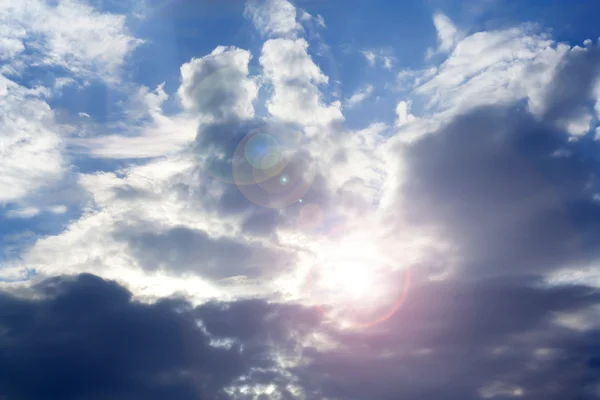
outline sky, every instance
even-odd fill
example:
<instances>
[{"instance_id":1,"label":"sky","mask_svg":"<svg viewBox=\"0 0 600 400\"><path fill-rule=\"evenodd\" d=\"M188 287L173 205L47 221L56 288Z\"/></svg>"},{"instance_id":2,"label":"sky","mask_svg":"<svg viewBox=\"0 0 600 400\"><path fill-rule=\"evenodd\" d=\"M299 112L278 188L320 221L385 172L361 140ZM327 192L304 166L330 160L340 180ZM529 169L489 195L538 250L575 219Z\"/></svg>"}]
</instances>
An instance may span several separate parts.
<instances>
[{"instance_id":1,"label":"sky","mask_svg":"<svg viewBox=\"0 0 600 400\"><path fill-rule=\"evenodd\" d=\"M497 399L572 400L600 399L600 96L600 4L594 1L410 0L2 0L0 8L0 399L345 400Z\"/></svg>"}]
</instances>

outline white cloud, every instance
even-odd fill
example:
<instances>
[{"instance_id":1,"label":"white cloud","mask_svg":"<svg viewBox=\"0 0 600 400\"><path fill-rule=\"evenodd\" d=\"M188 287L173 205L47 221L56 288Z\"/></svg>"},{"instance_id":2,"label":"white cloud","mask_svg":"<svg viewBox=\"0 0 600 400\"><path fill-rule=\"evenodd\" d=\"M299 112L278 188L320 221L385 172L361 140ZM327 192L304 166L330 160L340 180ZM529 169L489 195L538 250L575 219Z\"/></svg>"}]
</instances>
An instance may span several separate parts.
<instances>
[{"instance_id":1,"label":"white cloud","mask_svg":"<svg viewBox=\"0 0 600 400\"><path fill-rule=\"evenodd\" d=\"M74 0L62 0L52 3L40 0L21 1L17 0L7 0L0 3L0 39L6 46L0 46L0 57L15 64L20 61L18 69L29 65L58 66L77 76L88 77L99 77L111 83L117 83L126 56L141 43L127 32L124 16L101 13L84 3ZM26 45L34 54L26 55L23 51Z\"/></svg>"},{"instance_id":2,"label":"white cloud","mask_svg":"<svg viewBox=\"0 0 600 400\"><path fill-rule=\"evenodd\" d=\"M582 104L574 104L565 108L575 108L563 115L552 109L563 96L571 96L571 90L582 92L588 91L589 86L556 93L547 92L555 89L550 83L557 80L564 80L564 68L572 68L569 63L577 63L586 57L593 58L594 49L575 46L555 42L545 33L540 33L536 26L525 25L515 28L495 31L477 32L460 40L444 62L440 66L418 71L403 71L398 77L404 91L416 86L413 94L424 97L428 102L427 107L428 111L442 111L448 116L482 105L508 104L520 100L526 100L528 109L535 115L540 118L549 112L556 114L553 118L556 126L575 136L581 136L593 130L594 110ZM590 82L598 82L598 72L582 70L584 74L590 75ZM592 102L599 98L599 91L592 86L589 97Z\"/></svg>"},{"instance_id":3,"label":"white cloud","mask_svg":"<svg viewBox=\"0 0 600 400\"><path fill-rule=\"evenodd\" d=\"M440 52L448 52L456 45L460 38L461 34L450 18L443 14L438 12L434 14L433 19L434 24L437 31L438 45L439 45L438 50Z\"/></svg>"},{"instance_id":4,"label":"white cloud","mask_svg":"<svg viewBox=\"0 0 600 400\"><path fill-rule=\"evenodd\" d=\"M3 36L5 37L0 36L0 59L4 60L13 58L17 55L24 51L25 48L21 40L14 37L9 37ZM2 35L7 35L7 33L2 33Z\"/></svg>"},{"instance_id":5,"label":"white cloud","mask_svg":"<svg viewBox=\"0 0 600 400\"><path fill-rule=\"evenodd\" d=\"M125 159L157 157L179 151L195 139L199 118L185 113L168 116L163 113L163 104L169 97L164 91L162 83L153 92L142 86L131 95L130 104L127 114L129 118L121 124L121 130L127 134L102 134L98 136L79 138L71 138L68 142L71 152L75 154L85 154L103 158ZM103 126L94 126L92 130L103 132ZM88 120L90 116L85 114L80 116Z\"/></svg>"},{"instance_id":6,"label":"white cloud","mask_svg":"<svg viewBox=\"0 0 600 400\"><path fill-rule=\"evenodd\" d=\"M374 89L372 85L368 85L358 90L345 102L346 108L352 108L356 106L361 103L372 95Z\"/></svg>"},{"instance_id":7,"label":"white cloud","mask_svg":"<svg viewBox=\"0 0 600 400\"><path fill-rule=\"evenodd\" d=\"M423 70L402 70L397 73L398 90L403 91L411 91L424 82L432 78L437 72L438 68L434 66Z\"/></svg>"},{"instance_id":8,"label":"white cloud","mask_svg":"<svg viewBox=\"0 0 600 400\"><path fill-rule=\"evenodd\" d=\"M338 100L329 105L323 104L318 85L327 83L328 79L314 62L307 52L308 44L305 39L270 39L263 46L260 62L263 68L265 77L273 87L273 94L267 103L267 107L270 114L284 121L293 122L303 125L323 125L342 120L341 106Z\"/></svg>"},{"instance_id":9,"label":"white cloud","mask_svg":"<svg viewBox=\"0 0 600 400\"><path fill-rule=\"evenodd\" d=\"M304 21L304 22L314 20L318 26L322 28L326 28L327 27L325 22L324 17L319 14L315 17L309 13L304 10L299 9L301 10L296 10L300 12L299 20Z\"/></svg>"},{"instance_id":10,"label":"white cloud","mask_svg":"<svg viewBox=\"0 0 600 400\"><path fill-rule=\"evenodd\" d=\"M40 214L41 210L37 208L33 207L29 207L27 208L12 210L6 213L7 218L26 219L32 218Z\"/></svg>"},{"instance_id":11,"label":"white cloud","mask_svg":"<svg viewBox=\"0 0 600 400\"><path fill-rule=\"evenodd\" d=\"M591 131L593 119L594 118L590 112L583 111L582 113L566 120L562 121L558 124L570 134L574 136L581 136L586 134Z\"/></svg>"},{"instance_id":12,"label":"white cloud","mask_svg":"<svg viewBox=\"0 0 600 400\"><path fill-rule=\"evenodd\" d=\"M152 91L143 86L128 90L127 120L119 124L118 129L126 134L114 134L103 132L102 126L93 126L91 131L99 131L95 137L73 138L68 142L75 153L92 155L105 158L145 158L156 157L177 152L192 142L196 136L199 123L234 120L246 120L254 118L253 104L258 92L258 86L255 80L249 77L250 52L234 47L217 46L210 54L200 58L194 58L181 66L181 84L176 94L184 110L174 114L166 115L162 106L169 98L162 84Z\"/></svg>"},{"instance_id":13,"label":"white cloud","mask_svg":"<svg viewBox=\"0 0 600 400\"><path fill-rule=\"evenodd\" d=\"M396 112L397 117L396 121L396 125L399 126L403 125L409 122L414 120L415 118L410 112L411 103L406 101L401 101L397 103Z\"/></svg>"},{"instance_id":14,"label":"white cloud","mask_svg":"<svg viewBox=\"0 0 600 400\"><path fill-rule=\"evenodd\" d=\"M501 382L494 382L484 386L480 390L480 394L482 398L486 399L490 399L498 397L522 398L525 394L525 390L521 387L516 385L512 385Z\"/></svg>"},{"instance_id":15,"label":"white cloud","mask_svg":"<svg viewBox=\"0 0 600 400\"><path fill-rule=\"evenodd\" d=\"M591 331L599 328L598 318L600 315L600 306L592 306L592 307L575 311L557 313L554 318L553 322L558 325L575 331Z\"/></svg>"},{"instance_id":16,"label":"white cloud","mask_svg":"<svg viewBox=\"0 0 600 400\"><path fill-rule=\"evenodd\" d=\"M337 193L340 197L336 203L339 207L339 211L354 215L363 215L365 221L370 218L364 213L365 209L369 209L371 204L378 204L383 194L382 188L388 173L388 167L382 153L388 126L382 123L372 123L366 128L356 131L343 131L334 136L330 145L332 154L343 152L344 156L337 160L333 157L329 157L327 149L320 146L320 156L323 161L322 170L327 172L328 179L333 193Z\"/></svg>"},{"instance_id":17,"label":"white cloud","mask_svg":"<svg viewBox=\"0 0 600 400\"><path fill-rule=\"evenodd\" d=\"M370 50L366 50L361 52L371 67L375 66L375 64L377 56L374 51Z\"/></svg>"},{"instance_id":18,"label":"white cloud","mask_svg":"<svg viewBox=\"0 0 600 400\"><path fill-rule=\"evenodd\" d=\"M62 205L55 205L57 206L52 206L47 208L48 211L55 214L65 214L68 210L66 206Z\"/></svg>"},{"instance_id":19,"label":"white cloud","mask_svg":"<svg viewBox=\"0 0 600 400\"><path fill-rule=\"evenodd\" d=\"M22 256L22 262L16 263L8 271L23 268L35 268L42 277L66 273L71 274L89 272L128 284L140 295L167 295L178 290L186 291L195 286L197 290L214 293L207 284L197 277L190 277L187 284L181 280L171 280L163 273L148 274L143 271L129 250L127 242L118 239L115 234L119 224L133 224L139 220L168 222L176 215L191 217L190 213L174 213L173 203L161 196L161 186L178 173L186 170L189 166L188 162L172 160L171 162L159 162L150 167L141 167L131 172L133 176L121 178L111 173L103 173L80 176L81 185L92 195L93 203L85 204L84 213L63 232L56 236L39 239L33 248ZM129 188L134 193L139 192L139 196L125 197L118 194ZM190 295L195 295L193 290Z\"/></svg>"},{"instance_id":20,"label":"white cloud","mask_svg":"<svg viewBox=\"0 0 600 400\"><path fill-rule=\"evenodd\" d=\"M62 141L61 134L64 127L60 127L55 121L53 112L36 89L28 89L0 75L0 130L1 134L0 143L0 203L5 202L16 201L34 191L59 179L64 171L64 162L62 156Z\"/></svg>"},{"instance_id":21,"label":"white cloud","mask_svg":"<svg viewBox=\"0 0 600 400\"><path fill-rule=\"evenodd\" d=\"M324 18L324 17L319 14L315 17L317 21L317 22L321 27L326 28L326 24Z\"/></svg>"},{"instance_id":22,"label":"white cloud","mask_svg":"<svg viewBox=\"0 0 600 400\"><path fill-rule=\"evenodd\" d=\"M393 65L393 58L389 56L382 56L383 63L383 67L386 69L392 69Z\"/></svg>"},{"instance_id":23,"label":"white cloud","mask_svg":"<svg viewBox=\"0 0 600 400\"><path fill-rule=\"evenodd\" d=\"M2 100L0 111L0 128L2 132L0 170L0 202L16 202L59 181L65 172L67 163L64 147L69 143L67 137L80 127L66 124L61 115L59 125L57 116L48 103L50 99L58 97L66 86L81 83L84 88L90 80L98 79L112 85L121 82L121 75L127 56L142 42L130 35L127 29L125 16L99 12L85 2L73 0L46 1L40 0L22 1L8 0L0 2L0 59L2 63L0 79L0 96ZM47 75L51 81L42 79L41 84L47 86L35 86L25 74L33 67L50 69L51 73Z\"/></svg>"},{"instance_id":24,"label":"white cloud","mask_svg":"<svg viewBox=\"0 0 600 400\"><path fill-rule=\"evenodd\" d=\"M389 49L371 49L361 51L361 53L365 58L367 62L370 67L375 67L379 62L384 69L391 70L394 64L395 58L390 55Z\"/></svg>"},{"instance_id":25,"label":"white cloud","mask_svg":"<svg viewBox=\"0 0 600 400\"><path fill-rule=\"evenodd\" d=\"M226 119L234 117L248 119L254 117L254 109L252 103L256 97L258 89L256 83L248 77L249 70L248 66L251 56L249 51L233 47L227 47L219 46L210 54L201 58L195 58L181 67L182 83L178 92L185 110L196 111L214 119Z\"/></svg>"},{"instance_id":26,"label":"white cloud","mask_svg":"<svg viewBox=\"0 0 600 400\"><path fill-rule=\"evenodd\" d=\"M272 294L273 287L264 283L248 285L252 278L242 276L251 272L250 264L258 270L267 265L270 272L275 271L273 263L284 267L289 253L274 243L256 237L246 238L241 229L240 217L225 217L212 212L208 203L219 198L218 187L216 193L206 186L197 171L196 155L186 153L156 160L145 165L128 168L115 173L82 174L79 183L89 193L91 201L85 204L83 215L60 234L39 239L33 247L2 270L1 277L21 275L25 269L36 269L39 279L49 276L87 272L118 281L130 288L136 296L152 298L180 293L197 302L216 297L222 299L251 294ZM186 239L192 240L191 244L205 246L194 250ZM232 246L233 250L227 253L227 246ZM150 257L151 251L160 252ZM214 248L212 256L206 253ZM180 187L188 187L183 193ZM181 241L180 233L186 233Z\"/></svg>"},{"instance_id":27,"label":"white cloud","mask_svg":"<svg viewBox=\"0 0 600 400\"><path fill-rule=\"evenodd\" d=\"M423 79L414 92L418 95L424 95L429 101L428 107L451 112L462 111L478 105L506 103L522 98L528 98L531 109L535 112L542 109L543 94L541 90L552 79L554 71L563 56L568 50L568 46L555 43L545 35L537 33L528 26L504 30L474 33L458 42L455 48L430 79Z\"/></svg>"},{"instance_id":28,"label":"white cloud","mask_svg":"<svg viewBox=\"0 0 600 400\"><path fill-rule=\"evenodd\" d=\"M249 0L246 4L245 15L252 20L254 24L261 34L271 37L288 37L295 38L301 27L296 20L296 9L288 0Z\"/></svg>"}]
</instances>

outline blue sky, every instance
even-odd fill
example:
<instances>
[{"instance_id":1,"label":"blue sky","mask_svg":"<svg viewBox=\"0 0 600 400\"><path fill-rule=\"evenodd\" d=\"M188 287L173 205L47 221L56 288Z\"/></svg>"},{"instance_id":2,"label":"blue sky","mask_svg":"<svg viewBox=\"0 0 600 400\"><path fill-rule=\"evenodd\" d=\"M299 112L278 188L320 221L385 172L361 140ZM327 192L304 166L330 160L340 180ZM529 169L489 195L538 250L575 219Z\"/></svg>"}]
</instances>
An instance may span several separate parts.
<instances>
[{"instance_id":1,"label":"blue sky","mask_svg":"<svg viewBox=\"0 0 600 400\"><path fill-rule=\"evenodd\" d=\"M600 137L600 5L592 1L292 0L5 0L0 3L0 351L0 397L23 399L126 399L311 400L482 399L600 399L600 240L600 159L597 154Z\"/></svg>"}]
</instances>

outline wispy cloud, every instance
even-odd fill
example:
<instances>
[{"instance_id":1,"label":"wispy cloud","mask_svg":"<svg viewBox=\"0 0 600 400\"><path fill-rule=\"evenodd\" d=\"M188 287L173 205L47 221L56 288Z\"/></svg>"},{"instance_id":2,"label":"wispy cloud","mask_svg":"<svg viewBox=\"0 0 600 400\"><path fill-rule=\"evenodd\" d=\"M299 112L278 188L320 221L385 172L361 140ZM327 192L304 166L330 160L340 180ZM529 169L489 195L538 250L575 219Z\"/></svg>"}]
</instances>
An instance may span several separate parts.
<instances>
[{"instance_id":1,"label":"wispy cloud","mask_svg":"<svg viewBox=\"0 0 600 400\"><path fill-rule=\"evenodd\" d=\"M348 108L353 108L367 99L372 95L374 89L372 85L367 85L353 93L351 97L346 100L345 105Z\"/></svg>"}]
</instances>

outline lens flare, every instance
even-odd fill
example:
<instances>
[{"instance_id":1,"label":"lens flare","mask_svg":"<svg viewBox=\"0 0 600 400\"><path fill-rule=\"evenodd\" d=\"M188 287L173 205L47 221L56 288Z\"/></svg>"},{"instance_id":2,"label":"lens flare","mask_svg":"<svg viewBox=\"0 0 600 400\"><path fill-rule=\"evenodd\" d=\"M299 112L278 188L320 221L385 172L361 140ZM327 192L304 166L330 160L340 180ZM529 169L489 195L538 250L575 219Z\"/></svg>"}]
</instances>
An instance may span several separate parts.
<instances>
[{"instance_id":1,"label":"lens flare","mask_svg":"<svg viewBox=\"0 0 600 400\"><path fill-rule=\"evenodd\" d=\"M296 137L279 137L269 133L258 130L251 133L242 139L234 152L231 163L233 181L247 199L258 205L269 208L282 208L298 202L309 190L315 175L309 158L291 144Z\"/></svg>"}]
</instances>

